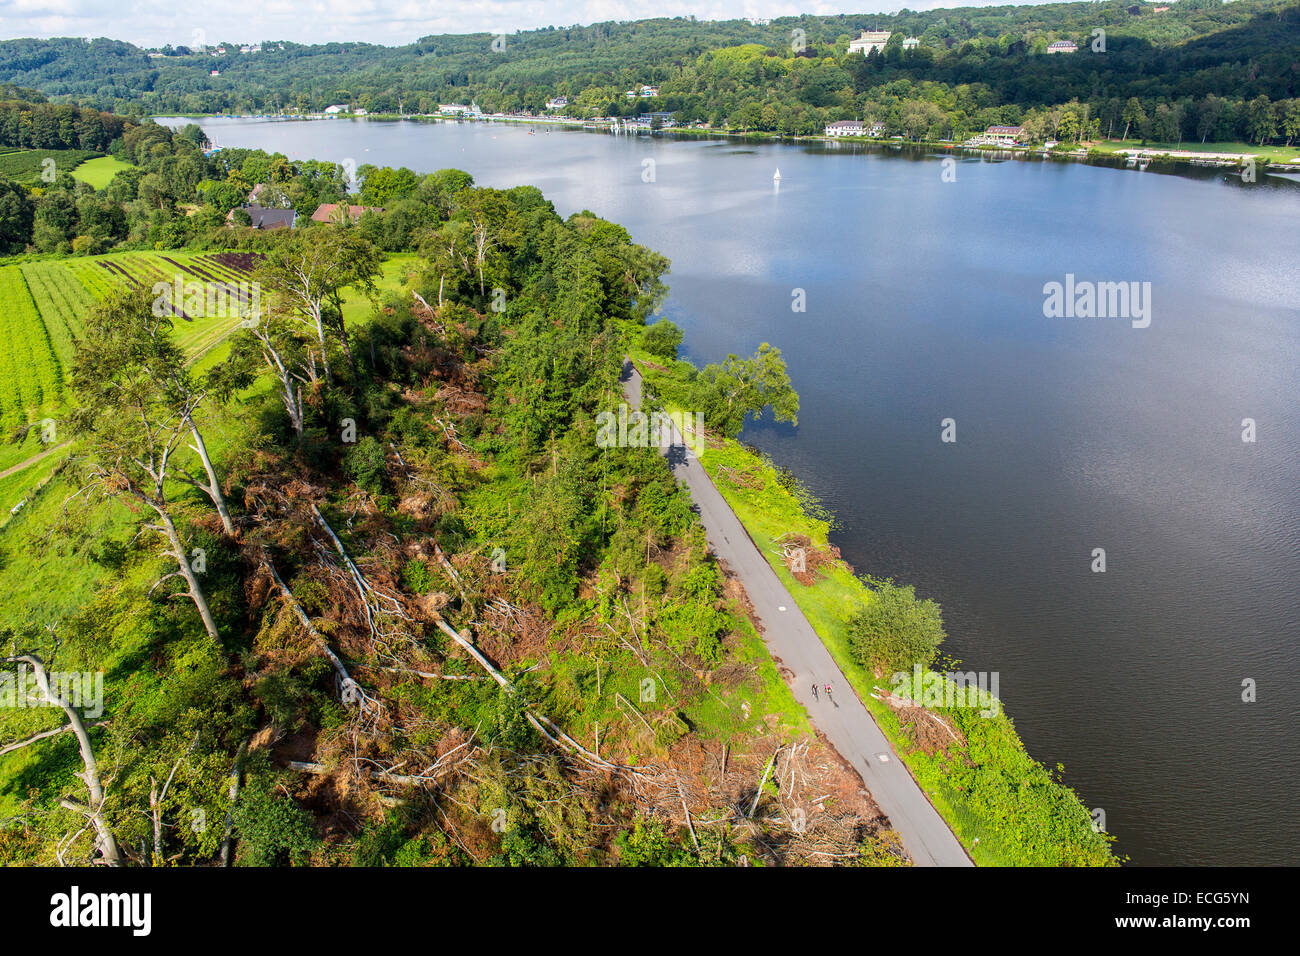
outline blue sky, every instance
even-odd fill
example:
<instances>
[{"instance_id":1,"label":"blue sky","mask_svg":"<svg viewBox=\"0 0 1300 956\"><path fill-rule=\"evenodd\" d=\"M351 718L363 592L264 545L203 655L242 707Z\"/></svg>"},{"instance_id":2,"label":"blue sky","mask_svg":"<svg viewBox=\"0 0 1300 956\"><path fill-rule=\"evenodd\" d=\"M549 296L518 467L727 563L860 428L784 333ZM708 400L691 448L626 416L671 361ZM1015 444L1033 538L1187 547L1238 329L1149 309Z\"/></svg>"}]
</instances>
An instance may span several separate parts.
<instances>
[{"instance_id":1,"label":"blue sky","mask_svg":"<svg viewBox=\"0 0 1300 956\"><path fill-rule=\"evenodd\" d=\"M694 15L702 19L781 16L802 13L822 14L893 12L903 7L918 10L940 7L992 5L968 0L709 0L457 0L224 0L218 3L189 0L0 0L0 38L68 36L109 37L144 45L193 44L198 37L210 42L286 39L303 43L360 40L396 46L435 33L504 32L547 26L563 26L604 21Z\"/></svg>"}]
</instances>

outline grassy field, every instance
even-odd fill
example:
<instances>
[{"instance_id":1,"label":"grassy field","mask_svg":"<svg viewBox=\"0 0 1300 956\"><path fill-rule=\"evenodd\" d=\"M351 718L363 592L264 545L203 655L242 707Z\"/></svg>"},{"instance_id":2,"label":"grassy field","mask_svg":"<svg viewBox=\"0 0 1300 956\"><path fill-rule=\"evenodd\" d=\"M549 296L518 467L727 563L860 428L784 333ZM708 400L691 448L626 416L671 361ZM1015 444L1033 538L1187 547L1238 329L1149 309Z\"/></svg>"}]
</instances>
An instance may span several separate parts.
<instances>
[{"instance_id":1,"label":"grassy field","mask_svg":"<svg viewBox=\"0 0 1300 956\"><path fill-rule=\"evenodd\" d=\"M1276 146L1260 146L1239 142L1210 142L1203 144L1195 141L1178 143L1156 143L1130 139L1128 140L1100 141L1089 147L1100 152L1112 153L1128 150L1137 150L1204 153L1243 154L1253 155L1272 163L1300 163L1300 145L1288 147Z\"/></svg>"},{"instance_id":2,"label":"grassy field","mask_svg":"<svg viewBox=\"0 0 1300 956\"><path fill-rule=\"evenodd\" d=\"M710 435L710 446L700 458L706 471L817 632L855 690L931 800L979 865L1114 865L1107 837L1093 831L1090 812L1059 776L1035 761L1025 750L1010 718L998 706L996 715L984 717L975 708L930 708L963 736L965 745L938 750L919 746L893 709L875 696L893 690L889 679L875 676L851 654L847 618L854 609L871 600L871 589L842 561L820 566L818 579L808 586L796 580L780 556L782 535L796 534L808 537L815 549L828 549L830 523L810 515L793 482L757 454L734 440L715 445ZM631 355L651 388L661 376L647 354L632 348ZM728 476L745 476L741 485Z\"/></svg>"},{"instance_id":3,"label":"grassy field","mask_svg":"<svg viewBox=\"0 0 1300 956\"><path fill-rule=\"evenodd\" d=\"M97 189L103 189L117 173L125 169L132 168L130 164L111 156L104 156L87 160L74 168L71 174L78 180L86 183Z\"/></svg>"},{"instance_id":4,"label":"grassy field","mask_svg":"<svg viewBox=\"0 0 1300 956\"><path fill-rule=\"evenodd\" d=\"M42 174L49 168L55 175L68 172L76 179L86 183L97 189L103 189L119 171L130 168L129 163L96 152L83 150L36 150L13 147L0 147L0 176L28 186L40 186L45 180ZM47 166L46 160L53 160L53 166Z\"/></svg>"},{"instance_id":5,"label":"grassy field","mask_svg":"<svg viewBox=\"0 0 1300 956\"><path fill-rule=\"evenodd\" d=\"M55 175L66 172L74 172L81 165L102 155L93 151L77 150L33 150L10 147L0 147L0 176L25 185L38 186L43 182L43 173L48 169ZM52 161L52 165L47 165L47 160ZM53 181L51 176L45 181Z\"/></svg>"},{"instance_id":6,"label":"grassy field","mask_svg":"<svg viewBox=\"0 0 1300 956\"><path fill-rule=\"evenodd\" d=\"M98 299L127 282L152 285L156 282L172 283L178 274L183 282L210 281L233 283L250 280L248 273L219 254L168 253L118 253L101 256L37 261L0 267L0 300L6 304L5 320L0 327L0 426L6 435L23 424L57 413L66 399L66 378L81 334L83 318ZM238 325L238 317L177 318L177 341L186 348L201 354Z\"/></svg>"},{"instance_id":7,"label":"grassy field","mask_svg":"<svg viewBox=\"0 0 1300 956\"><path fill-rule=\"evenodd\" d=\"M37 461L31 460L61 442L55 422L53 441L43 442L48 433L40 423L59 418L68 401L67 378L86 314L106 293L130 280L148 285L175 280L235 283L251 280L247 260L219 253L161 252L128 252L89 257L51 259L0 266L0 301L5 305L0 327L0 529L11 519L9 511L50 475L66 455L59 453ZM175 340L190 353L196 369L203 370L221 361L229 351L228 335L238 326L238 316L176 318ZM388 257L377 285L384 291L403 286L415 256L405 254ZM348 289L343 300L345 317L350 325L366 321L372 309L366 297ZM20 437L20 429L35 425Z\"/></svg>"}]
</instances>

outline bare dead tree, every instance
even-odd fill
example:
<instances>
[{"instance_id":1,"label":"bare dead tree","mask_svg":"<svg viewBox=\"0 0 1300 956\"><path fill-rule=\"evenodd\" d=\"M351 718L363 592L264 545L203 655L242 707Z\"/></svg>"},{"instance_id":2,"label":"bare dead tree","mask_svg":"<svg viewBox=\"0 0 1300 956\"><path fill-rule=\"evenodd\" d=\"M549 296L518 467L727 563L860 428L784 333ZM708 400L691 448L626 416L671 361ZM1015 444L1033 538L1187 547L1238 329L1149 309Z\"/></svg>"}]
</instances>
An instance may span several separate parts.
<instances>
[{"instance_id":1,"label":"bare dead tree","mask_svg":"<svg viewBox=\"0 0 1300 956\"><path fill-rule=\"evenodd\" d=\"M63 710L78 741L83 769L77 776L85 785L89 797L84 803L68 797L60 798L60 805L85 817L96 833L96 846L100 854L99 862L111 866L122 866L122 858L116 838L104 815L104 790L87 726L77 708L52 689L47 668L41 657L34 653L23 653L4 658L4 663L24 663L32 668L42 700Z\"/></svg>"},{"instance_id":2,"label":"bare dead tree","mask_svg":"<svg viewBox=\"0 0 1300 956\"><path fill-rule=\"evenodd\" d=\"M287 344L277 340L269 324L260 324L250 330L252 336L260 344L263 361L275 377L277 394L297 435L302 436L305 424L302 391L302 385L313 386L315 377L314 356L310 355L300 365L301 371L295 368L292 359L286 355Z\"/></svg>"}]
</instances>

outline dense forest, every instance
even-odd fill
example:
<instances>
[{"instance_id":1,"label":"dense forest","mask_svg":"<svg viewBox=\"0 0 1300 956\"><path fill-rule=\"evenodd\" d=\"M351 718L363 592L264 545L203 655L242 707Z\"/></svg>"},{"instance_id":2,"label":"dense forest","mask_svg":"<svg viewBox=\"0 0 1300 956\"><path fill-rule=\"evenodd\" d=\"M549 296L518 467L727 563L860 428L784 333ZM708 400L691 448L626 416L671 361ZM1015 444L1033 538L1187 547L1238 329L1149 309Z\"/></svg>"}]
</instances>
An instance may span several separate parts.
<instances>
[{"instance_id":1,"label":"dense forest","mask_svg":"<svg viewBox=\"0 0 1300 956\"><path fill-rule=\"evenodd\" d=\"M763 22L662 19L493 35L432 36L395 48L357 43L313 46L267 41L245 54L235 42L213 45L201 52L182 47L146 51L114 40L17 40L0 43L0 78L91 106L126 113L310 112L338 102L377 113L430 113L441 103L476 103L486 111L545 111L548 98L564 94L577 117L669 111L681 122L787 134L818 134L831 119L858 118L884 123L890 134L916 139L960 139L991 124L1024 122L1036 139L1078 140L1131 133L1148 140L1292 142L1300 132L1296 63L1300 58L1300 9L1293 0L1178 0L1167 5L1110 0L1029 6L973 7L881 15L799 16ZM885 49L866 58L847 49L862 28L894 31ZM1047 43L1062 38L1078 43L1078 53L1046 56ZM628 98L624 91L645 84L657 88L657 96Z\"/></svg>"}]
</instances>

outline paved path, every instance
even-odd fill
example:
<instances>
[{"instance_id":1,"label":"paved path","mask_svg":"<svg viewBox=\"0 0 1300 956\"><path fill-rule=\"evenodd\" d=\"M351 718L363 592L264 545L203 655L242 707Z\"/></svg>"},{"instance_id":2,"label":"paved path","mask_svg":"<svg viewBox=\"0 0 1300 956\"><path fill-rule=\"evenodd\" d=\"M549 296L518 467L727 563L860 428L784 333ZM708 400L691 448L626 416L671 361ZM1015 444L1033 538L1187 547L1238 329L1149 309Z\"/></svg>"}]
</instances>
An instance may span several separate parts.
<instances>
[{"instance_id":1,"label":"paved path","mask_svg":"<svg viewBox=\"0 0 1300 956\"><path fill-rule=\"evenodd\" d=\"M744 586L764 629L763 638L773 656L794 674L792 690L813 721L842 756L852 763L881 810L885 813L917 865L972 866L972 861L896 754L781 581L710 480L701 463L683 442L665 450L674 475L689 488L714 554L724 562ZM628 361L621 375L629 407L640 407L641 375ZM821 688L832 683L833 701L823 691L814 699L810 688L815 682Z\"/></svg>"}]
</instances>

